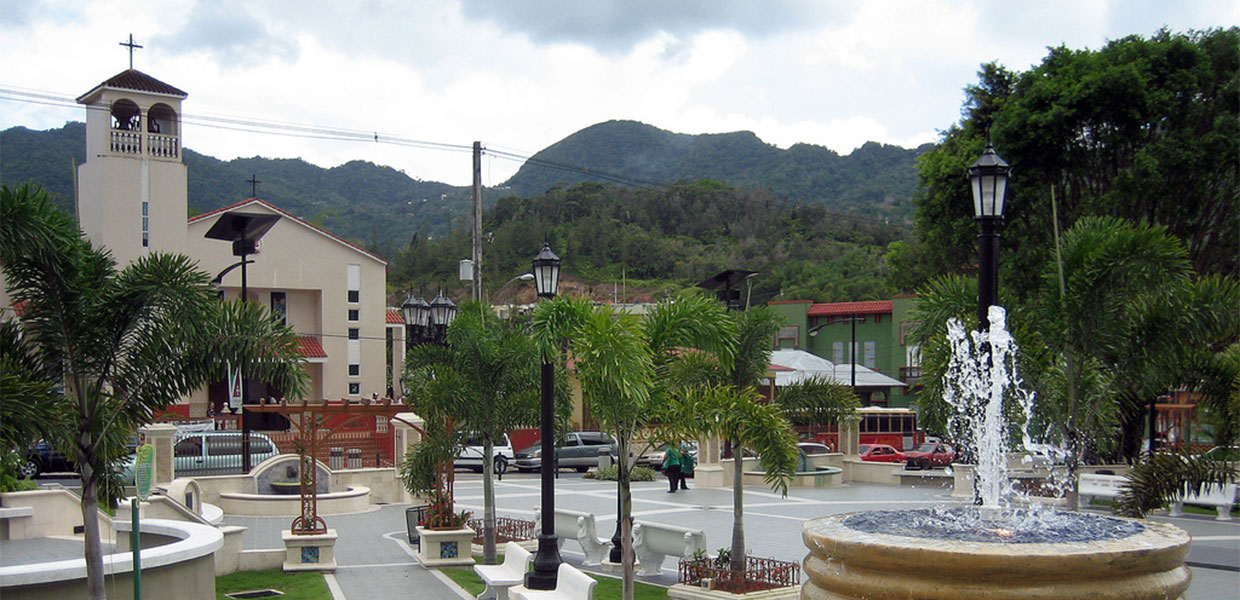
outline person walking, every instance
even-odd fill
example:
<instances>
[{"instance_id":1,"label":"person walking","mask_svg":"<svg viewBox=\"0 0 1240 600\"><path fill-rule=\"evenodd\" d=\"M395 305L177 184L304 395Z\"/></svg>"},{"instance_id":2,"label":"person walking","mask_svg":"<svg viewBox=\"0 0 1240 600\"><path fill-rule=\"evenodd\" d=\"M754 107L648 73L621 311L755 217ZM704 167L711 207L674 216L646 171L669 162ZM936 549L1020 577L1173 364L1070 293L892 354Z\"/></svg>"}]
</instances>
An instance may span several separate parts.
<instances>
[{"instance_id":1,"label":"person walking","mask_svg":"<svg viewBox=\"0 0 1240 600\"><path fill-rule=\"evenodd\" d=\"M686 442L682 442L679 449L680 467L678 475L679 481L679 489L688 490L686 481L688 476L693 474L695 465L695 461Z\"/></svg>"},{"instance_id":2,"label":"person walking","mask_svg":"<svg viewBox=\"0 0 1240 600\"><path fill-rule=\"evenodd\" d=\"M679 449L675 446L669 444L665 452L665 458L663 464L663 469L669 480L669 488L668 493L675 493L681 478L681 458Z\"/></svg>"}]
</instances>

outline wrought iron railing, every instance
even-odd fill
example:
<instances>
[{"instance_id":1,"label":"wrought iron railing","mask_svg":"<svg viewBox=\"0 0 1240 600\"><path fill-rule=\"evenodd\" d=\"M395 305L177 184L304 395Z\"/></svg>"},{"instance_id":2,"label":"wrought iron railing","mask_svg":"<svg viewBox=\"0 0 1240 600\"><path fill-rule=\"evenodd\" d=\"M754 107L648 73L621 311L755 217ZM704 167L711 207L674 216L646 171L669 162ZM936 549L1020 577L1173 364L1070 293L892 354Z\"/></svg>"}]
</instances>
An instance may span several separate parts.
<instances>
[{"instance_id":1,"label":"wrought iron railing","mask_svg":"<svg viewBox=\"0 0 1240 600\"><path fill-rule=\"evenodd\" d=\"M504 543L508 541L522 541L536 539L535 522L531 520L524 520L497 516L495 525L497 543ZM476 532L474 543L483 544L483 519L469 519L468 526Z\"/></svg>"},{"instance_id":2,"label":"wrought iron railing","mask_svg":"<svg viewBox=\"0 0 1240 600\"><path fill-rule=\"evenodd\" d=\"M762 590L796 586L800 584L800 563L747 556L745 571L732 571L728 563L718 564L712 559L692 560L681 559L679 563L678 582L683 584L700 587L706 585L714 589L734 593L748 593Z\"/></svg>"}]
</instances>

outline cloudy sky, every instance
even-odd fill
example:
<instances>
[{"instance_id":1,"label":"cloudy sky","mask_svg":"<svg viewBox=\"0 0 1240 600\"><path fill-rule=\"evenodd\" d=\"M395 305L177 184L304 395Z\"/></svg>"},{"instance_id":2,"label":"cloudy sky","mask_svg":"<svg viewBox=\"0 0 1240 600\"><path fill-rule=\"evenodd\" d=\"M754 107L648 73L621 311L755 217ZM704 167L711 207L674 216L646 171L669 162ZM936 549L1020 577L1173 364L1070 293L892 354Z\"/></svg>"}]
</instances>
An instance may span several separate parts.
<instances>
[{"instance_id":1,"label":"cloudy sky","mask_svg":"<svg viewBox=\"0 0 1240 600\"><path fill-rule=\"evenodd\" d=\"M20 125L41 130L84 118L84 109L55 100L76 97L129 66L127 50L117 45L132 33L138 45L134 67L187 92L185 145L223 160L239 156L299 157L325 167L357 158L393 166L414 177L463 185L470 181L470 155L437 144L468 145L477 140L492 149L529 155L591 124L612 119L634 119L683 134L749 130L779 148L802 142L827 146L845 155L869 139L908 147L931 140L959 118L964 87L974 82L979 64L993 60L1018 71L1040 62L1049 45L1096 49L1111 39L1167 28L1182 31L1240 24L1240 3L1226 0L811 1L807 0L560 0L386 1L252 0L80 1L1 0L0 5L0 128ZM490 155L483 162L484 184L500 184L520 166L514 161ZM323 140L342 132L402 140L398 143ZM287 124L332 130L309 137L293 135ZM194 121L193 116L233 118L248 124ZM256 123L282 127L255 134Z\"/></svg>"}]
</instances>

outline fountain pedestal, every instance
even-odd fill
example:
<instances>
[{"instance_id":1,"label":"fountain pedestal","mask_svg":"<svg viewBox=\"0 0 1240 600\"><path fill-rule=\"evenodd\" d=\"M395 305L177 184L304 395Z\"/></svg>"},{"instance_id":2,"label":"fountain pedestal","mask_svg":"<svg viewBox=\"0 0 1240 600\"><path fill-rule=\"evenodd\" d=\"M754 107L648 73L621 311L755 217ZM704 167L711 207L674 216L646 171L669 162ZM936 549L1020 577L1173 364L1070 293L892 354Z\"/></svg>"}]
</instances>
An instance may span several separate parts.
<instances>
[{"instance_id":1,"label":"fountain pedestal","mask_svg":"<svg viewBox=\"0 0 1240 600\"><path fill-rule=\"evenodd\" d=\"M884 599L955 600L984 599L1017 600L1083 599L1100 600L1181 599L1192 577L1184 562L1191 542L1187 533L1171 525L1141 520L1143 530L1127 537L1083 542L1019 543L957 541L932 537L916 537L859 531L843 523L850 515L836 515L807 521L802 527L802 539L810 551L803 566L807 579L800 596L804 600Z\"/></svg>"}]
</instances>

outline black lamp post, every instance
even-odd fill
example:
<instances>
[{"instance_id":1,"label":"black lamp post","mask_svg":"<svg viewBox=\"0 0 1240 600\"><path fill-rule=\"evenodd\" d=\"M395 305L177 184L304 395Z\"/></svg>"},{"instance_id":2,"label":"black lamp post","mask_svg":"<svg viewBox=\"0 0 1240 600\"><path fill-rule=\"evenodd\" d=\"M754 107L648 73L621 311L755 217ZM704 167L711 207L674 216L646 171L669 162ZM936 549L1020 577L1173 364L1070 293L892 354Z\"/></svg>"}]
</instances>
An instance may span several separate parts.
<instances>
[{"instance_id":1,"label":"black lamp post","mask_svg":"<svg viewBox=\"0 0 1240 600\"><path fill-rule=\"evenodd\" d=\"M433 337L433 342L439 344L446 344L446 330L456 316L457 306L440 291L439 295L429 303L430 315L431 334Z\"/></svg>"},{"instance_id":2,"label":"black lamp post","mask_svg":"<svg viewBox=\"0 0 1240 600\"><path fill-rule=\"evenodd\" d=\"M420 344L424 342L431 312L430 305L422 298L412 294L400 305L406 325L406 345L411 346Z\"/></svg>"},{"instance_id":3,"label":"black lamp post","mask_svg":"<svg viewBox=\"0 0 1240 600\"><path fill-rule=\"evenodd\" d=\"M277 215L234 212L226 212L220 216L203 237L231 242L234 256L240 257L240 261L221 272L214 281L221 282L224 275L237 266L241 266L241 302L248 302L248 282L246 265L253 262L246 257L258 253L261 238L269 231L281 217ZM242 381L242 436L241 443L243 472L248 473L252 467L250 436L252 425L245 407L249 402L248 382L243 371L240 376Z\"/></svg>"},{"instance_id":4,"label":"black lamp post","mask_svg":"<svg viewBox=\"0 0 1240 600\"><path fill-rule=\"evenodd\" d=\"M851 385L855 394L856 382L856 324L859 320L864 321L866 317L858 317L855 313L847 317L851 324L851 344L849 349L849 353L851 372ZM808 335L812 337L817 335L822 327L831 323L826 323L813 327L808 331Z\"/></svg>"},{"instance_id":5,"label":"black lamp post","mask_svg":"<svg viewBox=\"0 0 1240 600\"><path fill-rule=\"evenodd\" d=\"M557 572L561 559L558 550L558 542L555 530L553 469L555 464L554 421L554 368L550 355L544 354L541 369L541 498L542 530L538 536L538 549L533 561L533 571L526 576L525 587L534 590L550 590L556 588ZM560 266L560 258L551 251L548 243L544 242L542 249L533 261L533 273L539 298L554 298L557 291Z\"/></svg>"},{"instance_id":6,"label":"black lamp post","mask_svg":"<svg viewBox=\"0 0 1240 600\"><path fill-rule=\"evenodd\" d=\"M1007 186L1011 168L995 151L989 142L984 152L968 169L974 205L975 219L981 223L981 232L978 237L979 257L979 277L978 308L979 330L987 332L989 327L988 312L990 306L997 304L998 276L998 225L1002 222Z\"/></svg>"}]
</instances>

